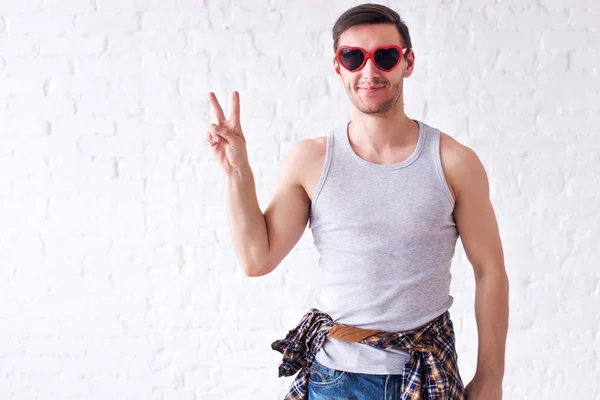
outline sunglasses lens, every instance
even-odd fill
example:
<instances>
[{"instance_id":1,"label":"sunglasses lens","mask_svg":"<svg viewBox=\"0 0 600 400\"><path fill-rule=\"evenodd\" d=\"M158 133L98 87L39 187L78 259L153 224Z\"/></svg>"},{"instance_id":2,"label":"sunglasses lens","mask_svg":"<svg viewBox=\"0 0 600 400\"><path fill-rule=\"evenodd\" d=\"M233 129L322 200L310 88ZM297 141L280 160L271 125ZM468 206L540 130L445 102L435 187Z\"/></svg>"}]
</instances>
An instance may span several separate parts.
<instances>
[{"instance_id":1,"label":"sunglasses lens","mask_svg":"<svg viewBox=\"0 0 600 400\"><path fill-rule=\"evenodd\" d=\"M360 67L364 60L364 55L362 51L357 49L342 49L339 54L340 62L349 70L354 70Z\"/></svg>"},{"instance_id":2,"label":"sunglasses lens","mask_svg":"<svg viewBox=\"0 0 600 400\"><path fill-rule=\"evenodd\" d=\"M392 48L388 49L380 49L375 52L374 57L376 64L381 68L387 70L393 68L398 62L400 60L401 54L396 48Z\"/></svg>"}]
</instances>

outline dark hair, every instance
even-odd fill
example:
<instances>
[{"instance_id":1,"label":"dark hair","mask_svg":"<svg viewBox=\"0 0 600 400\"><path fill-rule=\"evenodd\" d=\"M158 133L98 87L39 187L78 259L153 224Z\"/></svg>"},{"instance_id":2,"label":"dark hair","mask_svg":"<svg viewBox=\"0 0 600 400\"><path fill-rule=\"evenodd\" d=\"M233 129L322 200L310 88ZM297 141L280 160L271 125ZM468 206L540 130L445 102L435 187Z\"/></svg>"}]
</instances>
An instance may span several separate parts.
<instances>
[{"instance_id":1,"label":"dark hair","mask_svg":"<svg viewBox=\"0 0 600 400\"><path fill-rule=\"evenodd\" d=\"M362 24L394 24L396 27L402 39L404 47L409 48L405 54L409 54L412 50L412 44L408 28L397 12L383 5L378 4L366 3L354 7L349 9L342 14L335 23L332 30L333 36L333 44L334 54L337 50L340 36L344 32L351 27Z\"/></svg>"}]
</instances>

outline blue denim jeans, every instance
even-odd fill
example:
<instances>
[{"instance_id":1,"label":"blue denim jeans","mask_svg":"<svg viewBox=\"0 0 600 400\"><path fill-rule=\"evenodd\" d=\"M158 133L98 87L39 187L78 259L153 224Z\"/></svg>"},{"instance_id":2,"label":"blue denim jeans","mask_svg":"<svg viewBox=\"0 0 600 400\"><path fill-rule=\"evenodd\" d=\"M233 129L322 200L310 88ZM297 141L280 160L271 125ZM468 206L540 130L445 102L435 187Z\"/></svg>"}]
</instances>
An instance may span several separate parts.
<instances>
[{"instance_id":1,"label":"blue denim jeans","mask_svg":"<svg viewBox=\"0 0 600 400\"><path fill-rule=\"evenodd\" d=\"M335 370L325 366L314 360L310 368L309 373L308 388L309 400L396 400L400 398L400 392L402 380L402 375L386 375L366 374Z\"/></svg>"}]
</instances>

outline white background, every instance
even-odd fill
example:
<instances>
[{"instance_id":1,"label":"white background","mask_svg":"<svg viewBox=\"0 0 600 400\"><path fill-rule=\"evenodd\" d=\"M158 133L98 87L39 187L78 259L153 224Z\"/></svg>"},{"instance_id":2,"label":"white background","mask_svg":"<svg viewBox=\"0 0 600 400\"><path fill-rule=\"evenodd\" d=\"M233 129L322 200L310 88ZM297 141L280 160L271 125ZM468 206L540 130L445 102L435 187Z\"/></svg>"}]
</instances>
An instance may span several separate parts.
<instances>
[{"instance_id":1,"label":"white background","mask_svg":"<svg viewBox=\"0 0 600 400\"><path fill-rule=\"evenodd\" d=\"M315 0L0 0L0 399L282 399L293 378L276 377L281 355L269 346L293 327L312 304L317 256L308 227L301 241L272 274L253 279L243 276L232 246L225 204L224 178L203 137L212 118L207 93L214 90L227 113L232 90L240 91L242 119L262 210L273 194L280 167L291 146L303 138L322 136L350 115L347 95L333 74L331 28L340 14L358 2ZM600 394L599 336L600 126L599 32L600 6L594 0L455 0L384 1L395 8L409 25L416 57L415 74L405 81L406 114L439 128L476 151L486 168L502 238L510 284L510 325L506 350L505 399L597 399ZM452 306L461 374L467 384L476 368L477 336L473 306L474 276L459 240L453 264Z\"/></svg>"}]
</instances>

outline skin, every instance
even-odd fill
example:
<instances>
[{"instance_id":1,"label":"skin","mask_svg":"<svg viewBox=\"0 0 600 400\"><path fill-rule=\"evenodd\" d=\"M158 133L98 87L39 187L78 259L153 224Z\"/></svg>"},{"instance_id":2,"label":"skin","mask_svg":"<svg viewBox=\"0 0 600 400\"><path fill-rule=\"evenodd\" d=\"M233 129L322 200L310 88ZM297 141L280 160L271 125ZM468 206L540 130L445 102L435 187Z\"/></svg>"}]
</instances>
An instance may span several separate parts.
<instances>
[{"instance_id":1,"label":"skin","mask_svg":"<svg viewBox=\"0 0 600 400\"><path fill-rule=\"evenodd\" d=\"M309 216L311 203L324 166L326 151L326 136L302 140L292 148L282 166L273 199L262 214L258 206L245 149L245 141L239 120L239 94L234 92L234 118L230 128L224 129L229 122L210 125L206 138L225 171L228 181L228 197L233 205L229 207L237 253L248 276L258 277L272 272L295 246L305 231ZM502 381L504 373L504 356L508 323L508 280L496 217L490 198L488 177L481 161L475 152L442 131L440 141L440 155L443 173L455 203L453 214L466 255L473 268L476 283L475 310L478 333L478 353L476 374L466 387L468 400L500 400L502 396ZM373 163L386 164L398 163L408 158L416 147L418 139L418 124L404 114L403 93L403 80L411 76L415 66L415 54L411 51L394 70L381 72L370 59L360 71L348 72L333 59L334 72L345 89L352 106L352 121L348 128L348 135L352 148L362 158ZM342 34L338 44L361 47L369 51L380 45L396 44L404 47L398 31L390 24L354 26ZM210 98L216 118L224 121L224 114L212 92ZM363 88L368 85L383 85L384 89L369 93Z\"/></svg>"}]
</instances>

